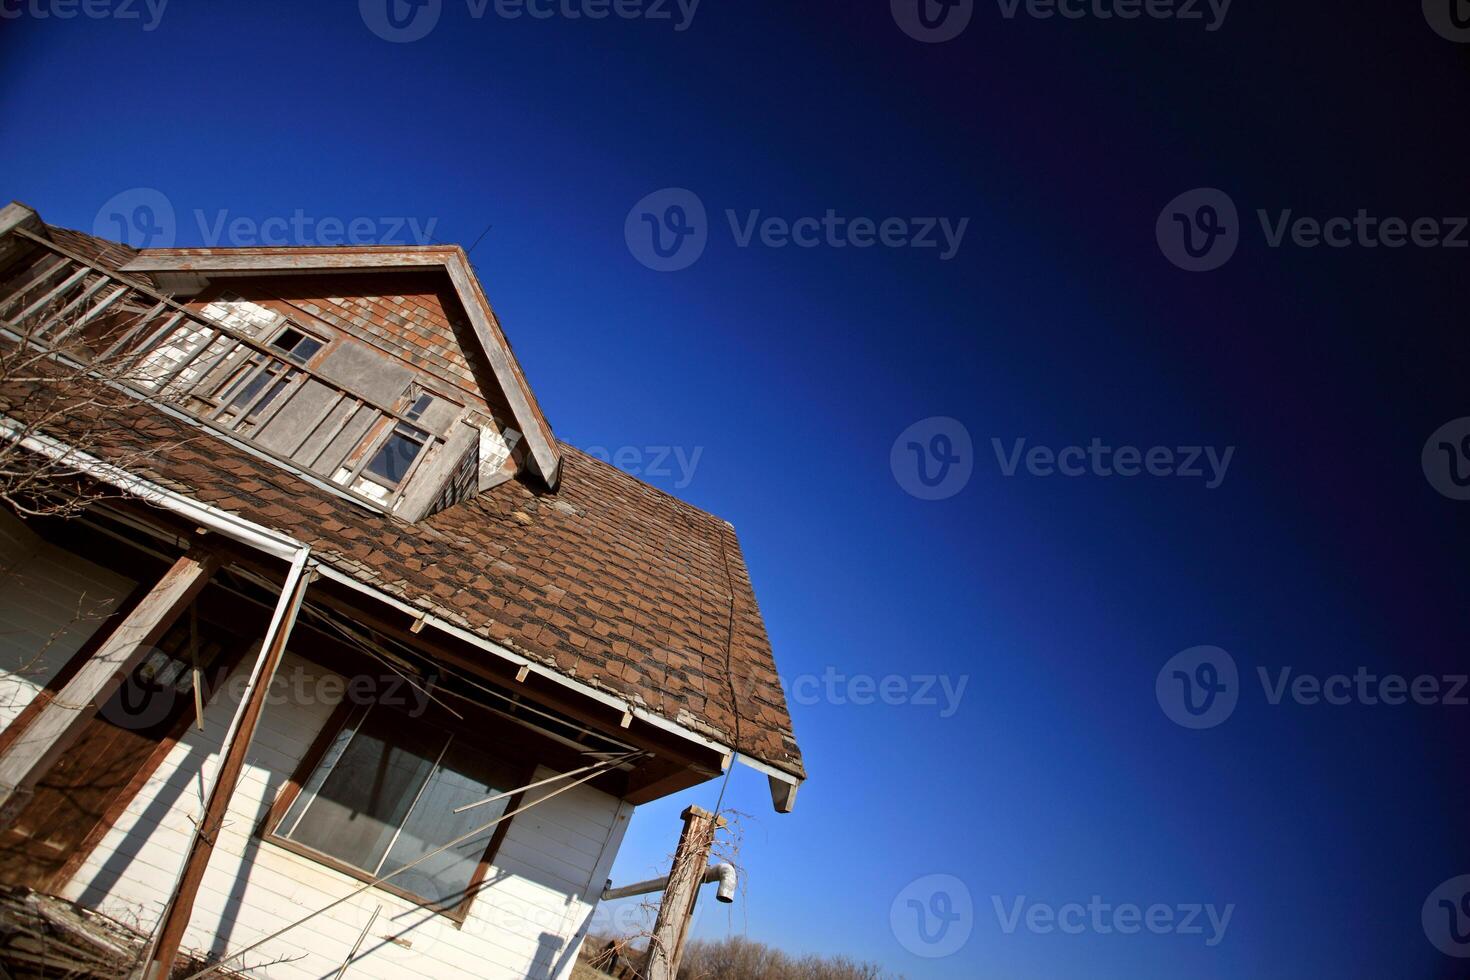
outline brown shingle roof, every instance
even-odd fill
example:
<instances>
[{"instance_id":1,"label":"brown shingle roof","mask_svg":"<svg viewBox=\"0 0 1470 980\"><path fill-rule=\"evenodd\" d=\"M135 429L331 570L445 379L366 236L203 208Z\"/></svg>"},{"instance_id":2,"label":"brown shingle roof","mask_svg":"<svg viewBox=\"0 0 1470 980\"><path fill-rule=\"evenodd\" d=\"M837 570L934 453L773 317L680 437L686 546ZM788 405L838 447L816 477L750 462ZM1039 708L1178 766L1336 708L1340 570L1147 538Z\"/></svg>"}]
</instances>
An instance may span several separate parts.
<instances>
[{"instance_id":1,"label":"brown shingle roof","mask_svg":"<svg viewBox=\"0 0 1470 980\"><path fill-rule=\"evenodd\" d=\"M805 775L768 639L735 532L729 524L562 443L563 477L555 493L510 481L415 524L367 510L219 438L198 437L149 465L149 478L304 541L325 563L566 674L611 692L795 776ZM132 249L53 228L59 242L112 264ZM149 422L162 440L177 440L182 424L159 414ZM94 448L104 458L122 446Z\"/></svg>"}]
</instances>

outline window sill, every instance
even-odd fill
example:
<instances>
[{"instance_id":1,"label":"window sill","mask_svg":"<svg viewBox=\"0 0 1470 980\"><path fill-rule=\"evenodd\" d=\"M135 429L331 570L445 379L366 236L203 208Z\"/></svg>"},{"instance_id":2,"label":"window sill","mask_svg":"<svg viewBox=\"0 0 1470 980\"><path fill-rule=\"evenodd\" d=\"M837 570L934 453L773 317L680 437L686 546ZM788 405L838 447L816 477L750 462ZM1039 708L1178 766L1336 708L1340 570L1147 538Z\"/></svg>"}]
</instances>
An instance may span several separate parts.
<instances>
[{"instance_id":1,"label":"window sill","mask_svg":"<svg viewBox=\"0 0 1470 980\"><path fill-rule=\"evenodd\" d=\"M259 833L260 840L295 856L312 862L365 884L371 884L377 879L368 873L320 852L269 832ZM411 903L415 908L429 910L449 920L456 929L462 929L481 883L477 881L469 885L470 893L458 906L450 907L433 902L406 890L396 887L390 882L375 883L373 887Z\"/></svg>"}]
</instances>

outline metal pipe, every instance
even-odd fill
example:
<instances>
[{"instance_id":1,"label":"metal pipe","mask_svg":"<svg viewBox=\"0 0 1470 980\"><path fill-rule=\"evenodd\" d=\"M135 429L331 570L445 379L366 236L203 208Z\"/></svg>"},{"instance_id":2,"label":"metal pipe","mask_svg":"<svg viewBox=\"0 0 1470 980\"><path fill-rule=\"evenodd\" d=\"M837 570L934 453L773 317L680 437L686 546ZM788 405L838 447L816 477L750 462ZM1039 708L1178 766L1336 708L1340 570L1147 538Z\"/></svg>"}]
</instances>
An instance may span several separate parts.
<instances>
[{"instance_id":1,"label":"metal pipe","mask_svg":"<svg viewBox=\"0 0 1470 980\"><path fill-rule=\"evenodd\" d=\"M345 975L349 967L356 956L382 909L382 905L377 905L354 945L335 976L335 980L341 980Z\"/></svg>"},{"instance_id":2,"label":"metal pipe","mask_svg":"<svg viewBox=\"0 0 1470 980\"><path fill-rule=\"evenodd\" d=\"M716 897L718 901L728 904L733 902L738 880L738 873L735 867L727 862L719 862L708 867L701 879L701 884L719 882ZM609 880L601 895L601 900L607 901L664 891L668 884L669 876L663 877L613 889Z\"/></svg>"}]
</instances>

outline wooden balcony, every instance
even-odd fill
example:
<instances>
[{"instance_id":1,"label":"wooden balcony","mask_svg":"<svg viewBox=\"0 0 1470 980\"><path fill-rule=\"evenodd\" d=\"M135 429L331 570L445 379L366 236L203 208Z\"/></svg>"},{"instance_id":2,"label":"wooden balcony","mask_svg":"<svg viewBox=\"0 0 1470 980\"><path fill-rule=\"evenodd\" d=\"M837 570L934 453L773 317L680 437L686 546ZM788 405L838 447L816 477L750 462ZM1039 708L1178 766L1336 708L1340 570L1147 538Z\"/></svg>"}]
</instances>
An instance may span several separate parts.
<instances>
[{"instance_id":1,"label":"wooden balcony","mask_svg":"<svg viewBox=\"0 0 1470 980\"><path fill-rule=\"evenodd\" d=\"M473 462L474 442L459 437L451 447L406 406L401 410L376 402L307 366L312 340L255 337L194 310L26 229L13 230L33 247L0 278L0 325L8 342L32 344L94 368L100 376L124 385L141 398L180 409L222 437L243 442L290 468L310 474L371 508L392 513L425 462L450 451L464 458L448 461L456 471ZM434 467L443 473L446 460Z\"/></svg>"}]
</instances>

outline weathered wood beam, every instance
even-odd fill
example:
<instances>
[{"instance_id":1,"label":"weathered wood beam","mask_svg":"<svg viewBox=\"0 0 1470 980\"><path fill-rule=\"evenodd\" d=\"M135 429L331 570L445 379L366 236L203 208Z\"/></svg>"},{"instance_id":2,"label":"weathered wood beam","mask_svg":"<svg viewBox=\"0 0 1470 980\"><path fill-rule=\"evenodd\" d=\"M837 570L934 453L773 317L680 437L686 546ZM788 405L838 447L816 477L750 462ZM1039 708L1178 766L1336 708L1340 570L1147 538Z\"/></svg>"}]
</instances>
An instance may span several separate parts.
<instances>
[{"instance_id":1,"label":"weathered wood beam","mask_svg":"<svg viewBox=\"0 0 1470 980\"><path fill-rule=\"evenodd\" d=\"M629 804L642 805L706 782L712 778L708 771L689 767L686 763L673 759L657 758L645 762L629 776L627 789L623 797Z\"/></svg>"},{"instance_id":2,"label":"weathered wood beam","mask_svg":"<svg viewBox=\"0 0 1470 980\"><path fill-rule=\"evenodd\" d=\"M16 228L23 227L36 233L44 234L44 224L34 210L18 202L12 202L0 209L0 236L4 236Z\"/></svg>"},{"instance_id":3,"label":"weathered wood beam","mask_svg":"<svg viewBox=\"0 0 1470 980\"><path fill-rule=\"evenodd\" d=\"M787 814L793 812L797 794L800 784L773 776L768 776L769 787L774 807L778 813Z\"/></svg>"},{"instance_id":4,"label":"weathered wood beam","mask_svg":"<svg viewBox=\"0 0 1470 980\"><path fill-rule=\"evenodd\" d=\"M493 312L466 258L458 252L444 265L459 296L477 338L517 422L521 427L531 449L531 456L542 478L551 489L556 489L560 477L561 457L553 439L549 439L537 421L528 386L523 384L513 369L513 356L505 343Z\"/></svg>"},{"instance_id":5,"label":"weathered wood beam","mask_svg":"<svg viewBox=\"0 0 1470 980\"><path fill-rule=\"evenodd\" d=\"M203 817L197 822L191 845L173 892L165 908L143 971L144 980L167 980L192 913L195 900L241 772L268 695L270 683L283 656L311 578L307 565L309 554L304 548L292 565L244 695L223 744L224 755L205 804Z\"/></svg>"},{"instance_id":6,"label":"weathered wood beam","mask_svg":"<svg viewBox=\"0 0 1470 980\"><path fill-rule=\"evenodd\" d=\"M695 900L703 880L716 830L725 824L724 819L700 808L691 806L681 813L684 826L650 941L646 966L642 975L649 980L676 980Z\"/></svg>"},{"instance_id":7,"label":"weathered wood beam","mask_svg":"<svg viewBox=\"0 0 1470 980\"><path fill-rule=\"evenodd\" d=\"M37 234L45 235L45 225L34 210L17 202L13 202L0 209L0 269L5 268L33 247L28 241L10 233L20 227Z\"/></svg>"},{"instance_id":8,"label":"weathered wood beam","mask_svg":"<svg viewBox=\"0 0 1470 980\"><path fill-rule=\"evenodd\" d=\"M33 719L24 731L0 753L0 828L9 826L27 803L36 785L73 743L96 712L108 700L201 591L222 564L217 553L197 547L174 563L156 586L129 613L51 701Z\"/></svg>"},{"instance_id":9,"label":"weathered wood beam","mask_svg":"<svg viewBox=\"0 0 1470 980\"><path fill-rule=\"evenodd\" d=\"M233 248L213 250L146 250L120 267L122 272L191 272L210 273L212 278L228 275L288 274L292 272L311 273L336 270L368 272L391 271L409 267L433 268L444 265L447 257L454 253L455 246L426 247L362 246L354 247Z\"/></svg>"}]
</instances>

